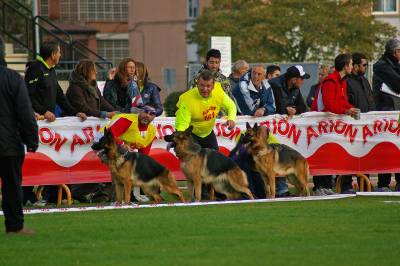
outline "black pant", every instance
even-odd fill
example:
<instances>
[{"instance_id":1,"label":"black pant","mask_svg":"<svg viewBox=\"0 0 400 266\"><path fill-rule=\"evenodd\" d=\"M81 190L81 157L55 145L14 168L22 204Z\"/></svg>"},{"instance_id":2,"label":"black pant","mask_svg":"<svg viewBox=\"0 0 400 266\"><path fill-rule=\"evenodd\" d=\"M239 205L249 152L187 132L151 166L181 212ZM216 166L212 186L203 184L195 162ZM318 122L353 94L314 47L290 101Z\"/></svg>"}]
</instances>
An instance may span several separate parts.
<instances>
[{"instance_id":1,"label":"black pant","mask_svg":"<svg viewBox=\"0 0 400 266\"><path fill-rule=\"evenodd\" d=\"M193 140L203 148L207 148L216 150L217 152L219 149L217 139L215 134L214 131L210 131L212 132L207 136L203 138L195 135L192 133ZM210 199L210 196L208 192L210 188L210 185L207 185L203 184L202 187L202 199ZM225 198L225 195L217 192L215 193L217 200L221 200Z\"/></svg>"},{"instance_id":2,"label":"black pant","mask_svg":"<svg viewBox=\"0 0 400 266\"><path fill-rule=\"evenodd\" d=\"M378 188L387 187L389 187L391 180L391 178L392 174L378 174ZM395 179L398 185L399 183L400 185L400 173L396 173L395 175Z\"/></svg>"},{"instance_id":3,"label":"black pant","mask_svg":"<svg viewBox=\"0 0 400 266\"><path fill-rule=\"evenodd\" d=\"M213 149L218 151L219 149L217 139L215 134L214 131L210 131L212 132L207 136L203 138L195 135L192 133L193 140L197 143L203 148L206 148Z\"/></svg>"},{"instance_id":4,"label":"black pant","mask_svg":"<svg viewBox=\"0 0 400 266\"><path fill-rule=\"evenodd\" d=\"M343 175L341 179L341 191L343 192L347 190L353 189L352 184L353 179L352 181L353 176L351 175ZM360 186L360 179L361 178L357 177L358 186ZM368 173L366 176L369 178L369 177Z\"/></svg>"},{"instance_id":5,"label":"black pant","mask_svg":"<svg viewBox=\"0 0 400 266\"><path fill-rule=\"evenodd\" d=\"M314 190L322 188L332 189L332 176L330 175L322 175L320 176L313 176Z\"/></svg>"},{"instance_id":6,"label":"black pant","mask_svg":"<svg viewBox=\"0 0 400 266\"><path fill-rule=\"evenodd\" d=\"M22 166L24 159L24 155L17 156L0 157L0 175L2 182L1 191L2 189L2 207L5 218L5 227L7 232L11 232L23 229L24 219L22 208L22 190L21 186L22 178Z\"/></svg>"}]
</instances>

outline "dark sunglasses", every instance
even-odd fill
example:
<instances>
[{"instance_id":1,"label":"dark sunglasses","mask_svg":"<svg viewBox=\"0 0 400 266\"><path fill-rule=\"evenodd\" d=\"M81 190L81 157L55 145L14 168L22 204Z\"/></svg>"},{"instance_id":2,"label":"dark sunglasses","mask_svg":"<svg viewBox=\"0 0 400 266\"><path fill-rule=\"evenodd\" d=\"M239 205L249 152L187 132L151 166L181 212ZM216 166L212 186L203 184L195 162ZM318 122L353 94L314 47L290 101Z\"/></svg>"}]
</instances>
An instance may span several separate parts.
<instances>
[{"instance_id":1,"label":"dark sunglasses","mask_svg":"<svg viewBox=\"0 0 400 266\"><path fill-rule=\"evenodd\" d=\"M154 116L156 115L156 111L147 109L144 109L143 111L148 114Z\"/></svg>"},{"instance_id":2,"label":"dark sunglasses","mask_svg":"<svg viewBox=\"0 0 400 266\"><path fill-rule=\"evenodd\" d=\"M361 65L364 67L367 67L368 65L368 63L366 63Z\"/></svg>"}]
</instances>

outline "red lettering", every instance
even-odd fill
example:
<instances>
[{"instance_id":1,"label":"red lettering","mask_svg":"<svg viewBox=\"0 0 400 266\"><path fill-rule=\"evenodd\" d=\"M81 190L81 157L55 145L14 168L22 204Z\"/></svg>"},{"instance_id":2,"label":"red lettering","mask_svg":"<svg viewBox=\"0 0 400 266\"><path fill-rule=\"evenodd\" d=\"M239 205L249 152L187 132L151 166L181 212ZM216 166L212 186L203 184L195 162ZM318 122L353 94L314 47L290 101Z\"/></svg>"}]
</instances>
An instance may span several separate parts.
<instances>
[{"instance_id":1,"label":"red lettering","mask_svg":"<svg viewBox=\"0 0 400 266\"><path fill-rule=\"evenodd\" d=\"M319 134L326 133L328 133L327 126L328 128L328 123L325 121L320 121L318 124L318 130Z\"/></svg>"},{"instance_id":2,"label":"red lettering","mask_svg":"<svg viewBox=\"0 0 400 266\"><path fill-rule=\"evenodd\" d=\"M308 145L310 145L312 137L313 138L318 138L319 134L310 126L308 127L307 128L307 141Z\"/></svg>"},{"instance_id":3,"label":"red lettering","mask_svg":"<svg viewBox=\"0 0 400 266\"><path fill-rule=\"evenodd\" d=\"M43 127L39 129L39 136L40 142L44 144L48 144L52 141L54 137L52 132L49 128Z\"/></svg>"},{"instance_id":4,"label":"red lettering","mask_svg":"<svg viewBox=\"0 0 400 266\"><path fill-rule=\"evenodd\" d=\"M227 130L227 126L226 124L222 124L221 126L222 136L225 137L229 137L234 132L233 129L229 129L229 133Z\"/></svg>"},{"instance_id":5,"label":"red lettering","mask_svg":"<svg viewBox=\"0 0 400 266\"><path fill-rule=\"evenodd\" d=\"M293 137L293 143L296 144L298 143L300 135L301 135L301 130L297 130L296 125L293 125L293 123L290 127L289 131L288 136L289 139Z\"/></svg>"},{"instance_id":6,"label":"red lettering","mask_svg":"<svg viewBox=\"0 0 400 266\"><path fill-rule=\"evenodd\" d=\"M73 153L76 145L85 145L85 144L84 140L80 137L74 133L73 138L70 148L72 154Z\"/></svg>"},{"instance_id":7,"label":"red lettering","mask_svg":"<svg viewBox=\"0 0 400 266\"><path fill-rule=\"evenodd\" d=\"M374 134L377 134L378 132L382 132L382 125L383 125L382 121L378 120L377 120L375 121L374 122L374 127L373 125L374 129Z\"/></svg>"},{"instance_id":8,"label":"red lettering","mask_svg":"<svg viewBox=\"0 0 400 266\"><path fill-rule=\"evenodd\" d=\"M82 128L83 133L86 139L86 143L89 143L93 141L94 139L93 131L92 127L84 127L86 128Z\"/></svg>"},{"instance_id":9,"label":"red lettering","mask_svg":"<svg viewBox=\"0 0 400 266\"><path fill-rule=\"evenodd\" d=\"M372 137L373 135L372 131L369 129L367 125L363 127L363 143L365 144L367 141L367 137Z\"/></svg>"},{"instance_id":10,"label":"red lettering","mask_svg":"<svg viewBox=\"0 0 400 266\"><path fill-rule=\"evenodd\" d=\"M288 120L281 119L280 121L279 119L278 126L278 133L283 136L284 136L288 133L289 129L289 125L287 121Z\"/></svg>"},{"instance_id":11,"label":"red lettering","mask_svg":"<svg viewBox=\"0 0 400 266\"><path fill-rule=\"evenodd\" d=\"M162 129L162 135L159 137L162 138L167 135L173 134L174 132L175 131L173 126L171 125L165 125Z\"/></svg>"},{"instance_id":12,"label":"red lettering","mask_svg":"<svg viewBox=\"0 0 400 266\"><path fill-rule=\"evenodd\" d=\"M240 128L236 127L234 132L229 137L230 140L233 140L235 138L236 140L236 137L240 135L241 131Z\"/></svg>"},{"instance_id":13,"label":"red lettering","mask_svg":"<svg viewBox=\"0 0 400 266\"><path fill-rule=\"evenodd\" d=\"M349 124L347 124L346 129L344 133L345 138L346 137L349 136L350 143L353 143L356 135L358 131L358 129L357 128L353 128L353 125Z\"/></svg>"},{"instance_id":14,"label":"red lettering","mask_svg":"<svg viewBox=\"0 0 400 266\"><path fill-rule=\"evenodd\" d=\"M399 122L396 120L392 119L391 121L390 119L390 124L388 130L391 133L396 134L397 131L399 127Z\"/></svg>"},{"instance_id":15,"label":"red lettering","mask_svg":"<svg viewBox=\"0 0 400 266\"><path fill-rule=\"evenodd\" d=\"M61 140L61 135L59 133L55 133L53 140L51 141L50 145L51 147L54 143L55 144L55 148L54 146L55 151L59 152L59 151L61 147L67 140L66 136L65 138L64 136Z\"/></svg>"},{"instance_id":16,"label":"red lettering","mask_svg":"<svg viewBox=\"0 0 400 266\"><path fill-rule=\"evenodd\" d=\"M336 133L338 134L342 134L344 133L347 126L347 124L343 121L339 120L335 122L337 123L336 124L334 128Z\"/></svg>"},{"instance_id":17,"label":"red lettering","mask_svg":"<svg viewBox=\"0 0 400 266\"><path fill-rule=\"evenodd\" d=\"M217 132L216 136L221 136L221 132L220 123L216 123L215 126L217 128Z\"/></svg>"}]
</instances>

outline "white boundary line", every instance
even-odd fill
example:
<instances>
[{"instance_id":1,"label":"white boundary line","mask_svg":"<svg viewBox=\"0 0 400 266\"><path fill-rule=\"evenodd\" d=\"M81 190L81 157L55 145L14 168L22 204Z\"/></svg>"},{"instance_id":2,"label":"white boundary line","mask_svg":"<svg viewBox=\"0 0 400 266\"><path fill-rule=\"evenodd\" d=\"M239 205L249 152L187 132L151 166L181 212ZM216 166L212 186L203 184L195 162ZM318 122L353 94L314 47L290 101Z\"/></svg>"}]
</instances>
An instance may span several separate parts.
<instances>
[{"instance_id":1,"label":"white boundary line","mask_svg":"<svg viewBox=\"0 0 400 266\"><path fill-rule=\"evenodd\" d=\"M356 195L359 196L400 196L400 192L357 192Z\"/></svg>"},{"instance_id":2,"label":"white boundary line","mask_svg":"<svg viewBox=\"0 0 400 266\"><path fill-rule=\"evenodd\" d=\"M327 200L341 199L344 198L355 197L357 194L341 194L337 195L321 196L299 197L292 197L282 198L268 199L248 200L226 201L201 202L185 203L175 203L153 204L136 204L117 206L102 206L84 207L62 208L58 208L48 209L44 208L40 209L24 209L23 211L25 215L29 214L52 213L80 212L87 211L109 210L122 209L154 208L163 207L191 207L198 206L217 205L232 204L255 203L263 203L267 202L271 203L276 202L287 202L304 201ZM3 212L0 210L0 216L3 216Z\"/></svg>"}]
</instances>

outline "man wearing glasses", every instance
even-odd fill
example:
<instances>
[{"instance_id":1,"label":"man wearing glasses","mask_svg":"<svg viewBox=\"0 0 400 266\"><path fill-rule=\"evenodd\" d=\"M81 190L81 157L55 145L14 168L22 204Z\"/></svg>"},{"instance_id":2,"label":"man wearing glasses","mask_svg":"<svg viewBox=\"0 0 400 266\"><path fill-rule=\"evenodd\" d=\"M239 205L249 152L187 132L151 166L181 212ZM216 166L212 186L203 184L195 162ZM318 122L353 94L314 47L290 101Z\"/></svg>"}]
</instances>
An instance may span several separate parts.
<instances>
[{"instance_id":1,"label":"man wearing glasses","mask_svg":"<svg viewBox=\"0 0 400 266\"><path fill-rule=\"evenodd\" d=\"M347 76L347 93L348 99L350 104L359 109L363 113L375 110L375 106L371 87L368 80L365 76L366 71L368 67L368 63L365 55L358 53L353 53L352 56L353 64L353 68L352 73Z\"/></svg>"},{"instance_id":2,"label":"man wearing glasses","mask_svg":"<svg viewBox=\"0 0 400 266\"><path fill-rule=\"evenodd\" d=\"M349 103L360 110L363 113L375 110L375 106L371 87L369 82L365 76L366 71L368 67L368 63L365 55L358 53L352 53L353 68L351 74L347 75L346 79L347 85L347 94ZM342 176L341 188L342 194L351 194L355 193L352 186L352 175Z\"/></svg>"},{"instance_id":3,"label":"man wearing glasses","mask_svg":"<svg viewBox=\"0 0 400 266\"><path fill-rule=\"evenodd\" d=\"M156 129L151 123L155 118L157 113L155 107L149 105L145 105L140 109L138 114L134 113L122 114L115 115L107 126L107 129L111 130L112 134L119 144L124 146L130 150L136 150L140 153L148 155L156 135ZM140 195L140 187L134 187L133 195L138 201L145 202L150 200L144 195Z\"/></svg>"}]
</instances>

